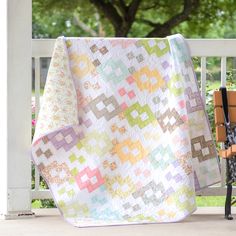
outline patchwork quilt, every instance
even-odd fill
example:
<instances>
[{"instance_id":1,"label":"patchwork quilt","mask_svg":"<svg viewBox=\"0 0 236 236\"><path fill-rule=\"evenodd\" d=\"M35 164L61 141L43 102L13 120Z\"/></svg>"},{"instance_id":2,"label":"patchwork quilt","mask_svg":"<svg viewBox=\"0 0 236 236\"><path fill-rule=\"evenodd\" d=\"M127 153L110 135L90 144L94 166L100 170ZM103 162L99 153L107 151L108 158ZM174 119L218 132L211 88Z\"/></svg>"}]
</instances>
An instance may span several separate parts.
<instances>
[{"instance_id":1,"label":"patchwork quilt","mask_svg":"<svg viewBox=\"0 0 236 236\"><path fill-rule=\"evenodd\" d=\"M48 74L41 107L32 146L32 160L47 183L57 206L66 220L72 224L79 227L88 226L167 222L175 222L183 219L196 209L195 191L220 181L219 164L208 121L198 87L187 45L183 37L178 34L162 38L71 38L59 37L56 41Z\"/></svg>"}]
</instances>

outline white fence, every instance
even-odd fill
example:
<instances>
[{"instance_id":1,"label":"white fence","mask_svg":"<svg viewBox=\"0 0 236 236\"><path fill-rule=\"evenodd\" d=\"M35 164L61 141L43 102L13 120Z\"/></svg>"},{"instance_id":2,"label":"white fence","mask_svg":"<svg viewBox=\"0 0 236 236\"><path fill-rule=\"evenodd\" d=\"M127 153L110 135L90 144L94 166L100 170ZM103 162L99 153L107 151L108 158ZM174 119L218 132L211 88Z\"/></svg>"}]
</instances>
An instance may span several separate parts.
<instances>
[{"instance_id":1,"label":"white fence","mask_svg":"<svg viewBox=\"0 0 236 236\"><path fill-rule=\"evenodd\" d=\"M189 46L192 57L201 57L201 94L204 101L205 101L206 89L207 57L216 57L221 58L221 85L226 85L226 69L227 57L236 57L236 39L188 39L187 41ZM35 105L36 119L40 108L40 58L51 57L55 41L54 39L45 39L43 40L33 40L32 45L32 57L35 61ZM198 193L198 195L211 196L216 196L225 195L226 188L225 187L225 161L221 159L222 179L221 184L207 188ZM36 169L35 176L35 187L32 191L32 199L47 199L51 197L49 190L41 189L39 185L40 183L40 178L39 174ZM236 194L236 189L234 189L234 194Z\"/></svg>"}]
</instances>

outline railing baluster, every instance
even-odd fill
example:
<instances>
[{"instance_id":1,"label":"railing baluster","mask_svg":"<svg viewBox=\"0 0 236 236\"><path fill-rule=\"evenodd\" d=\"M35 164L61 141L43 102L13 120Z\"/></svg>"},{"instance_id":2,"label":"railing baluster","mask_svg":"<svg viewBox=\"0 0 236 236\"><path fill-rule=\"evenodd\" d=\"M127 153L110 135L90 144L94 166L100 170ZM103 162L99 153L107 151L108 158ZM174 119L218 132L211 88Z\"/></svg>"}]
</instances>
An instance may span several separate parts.
<instances>
[{"instance_id":1,"label":"railing baluster","mask_svg":"<svg viewBox=\"0 0 236 236\"><path fill-rule=\"evenodd\" d=\"M221 57L221 86L224 87L226 86L226 57ZM226 170L226 162L222 157L221 159L221 187L225 187ZM223 142L221 145L221 149L224 149L224 145Z\"/></svg>"},{"instance_id":2,"label":"railing baluster","mask_svg":"<svg viewBox=\"0 0 236 236\"><path fill-rule=\"evenodd\" d=\"M206 57L201 57L201 94L204 104L205 107L206 105Z\"/></svg>"},{"instance_id":3,"label":"railing baluster","mask_svg":"<svg viewBox=\"0 0 236 236\"><path fill-rule=\"evenodd\" d=\"M36 123L38 117L40 106L40 59L41 58L37 57L35 59L35 115ZM40 176L38 171L35 167L35 191L38 191L39 189L40 180Z\"/></svg>"},{"instance_id":4,"label":"railing baluster","mask_svg":"<svg viewBox=\"0 0 236 236\"><path fill-rule=\"evenodd\" d=\"M221 57L221 86L225 87L226 85L226 57Z\"/></svg>"},{"instance_id":5,"label":"railing baluster","mask_svg":"<svg viewBox=\"0 0 236 236\"><path fill-rule=\"evenodd\" d=\"M40 176L38 171L36 167L35 168L35 191L38 191L39 190Z\"/></svg>"},{"instance_id":6,"label":"railing baluster","mask_svg":"<svg viewBox=\"0 0 236 236\"><path fill-rule=\"evenodd\" d=\"M40 107L40 58L36 57L38 58L35 58L35 114L37 120L38 116L38 115Z\"/></svg>"}]
</instances>

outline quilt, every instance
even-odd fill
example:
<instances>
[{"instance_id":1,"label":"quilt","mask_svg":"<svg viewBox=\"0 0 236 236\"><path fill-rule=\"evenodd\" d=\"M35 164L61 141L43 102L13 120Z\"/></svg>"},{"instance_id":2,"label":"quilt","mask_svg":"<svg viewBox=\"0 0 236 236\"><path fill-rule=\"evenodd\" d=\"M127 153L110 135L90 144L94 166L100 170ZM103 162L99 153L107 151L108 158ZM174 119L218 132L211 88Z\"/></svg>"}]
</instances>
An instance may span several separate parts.
<instances>
[{"instance_id":1,"label":"quilt","mask_svg":"<svg viewBox=\"0 0 236 236\"><path fill-rule=\"evenodd\" d=\"M31 150L31 157L36 167L48 185L58 208L66 220L73 225L78 227L91 226L148 223L173 222L180 221L196 210L195 192L220 181L219 163L207 117L199 90L188 47L183 35L177 34L162 38L101 38L59 37L56 41L49 69Z\"/></svg>"}]
</instances>

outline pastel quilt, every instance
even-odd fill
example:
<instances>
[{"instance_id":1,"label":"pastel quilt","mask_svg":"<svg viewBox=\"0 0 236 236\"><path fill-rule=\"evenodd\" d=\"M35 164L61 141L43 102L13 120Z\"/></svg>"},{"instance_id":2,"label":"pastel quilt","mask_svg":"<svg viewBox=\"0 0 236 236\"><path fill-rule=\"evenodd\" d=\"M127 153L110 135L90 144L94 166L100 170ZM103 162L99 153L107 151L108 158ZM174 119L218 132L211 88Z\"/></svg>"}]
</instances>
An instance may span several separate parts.
<instances>
[{"instance_id":1,"label":"pastel quilt","mask_svg":"<svg viewBox=\"0 0 236 236\"><path fill-rule=\"evenodd\" d=\"M198 87L187 45L183 37L179 34L161 38L71 38L59 37L56 42L50 66L32 147L32 158L40 173L48 184L57 206L66 220L72 224L80 227L87 226L166 222L175 222L183 219L196 210L195 191L220 181L220 176L218 160L208 121Z\"/></svg>"}]
</instances>

